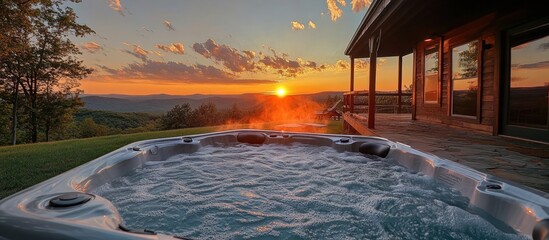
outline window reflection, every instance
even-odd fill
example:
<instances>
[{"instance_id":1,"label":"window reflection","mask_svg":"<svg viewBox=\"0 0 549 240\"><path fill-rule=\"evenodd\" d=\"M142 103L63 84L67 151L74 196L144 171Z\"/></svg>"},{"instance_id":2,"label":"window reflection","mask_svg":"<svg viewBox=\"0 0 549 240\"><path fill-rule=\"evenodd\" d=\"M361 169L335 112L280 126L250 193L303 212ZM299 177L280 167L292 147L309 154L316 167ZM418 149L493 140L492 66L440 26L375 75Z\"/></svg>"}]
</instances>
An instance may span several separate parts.
<instances>
[{"instance_id":1,"label":"window reflection","mask_svg":"<svg viewBox=\"0 0 549 240\"><path fill-rule=\"evenodd\" d=\"M548 122L549 72L549 36L545 36L534 40L512 46L511 51L511 72L509 98L509 110L508 123L514 125L519 125L537 128L547 128Z\"/></svg>"},{"instance_id":2,"label":"window reflection","mask_svg":"<svg viewBox=\"0 0 549 240\"><path fill-rule=\"evenodd\" d=\"M452 49L452 115L477 116L478 77L477 73L478 71L478 41L475 41L456 47Z\"/></svg>"},{"instance_id":3,"label":"window reflection","mask_svg":"<svg viewBox=\"0 0 549 240\"><path fill-rule=\"evenodd\" d=\"M439 65L438 60L438 45L436 45L432 48L425 50L424 69L424 103L438 103L438 92L439 86L438 82L439 78L438 73L439 69L438 68Z\"/></svg>"}]
</instances>

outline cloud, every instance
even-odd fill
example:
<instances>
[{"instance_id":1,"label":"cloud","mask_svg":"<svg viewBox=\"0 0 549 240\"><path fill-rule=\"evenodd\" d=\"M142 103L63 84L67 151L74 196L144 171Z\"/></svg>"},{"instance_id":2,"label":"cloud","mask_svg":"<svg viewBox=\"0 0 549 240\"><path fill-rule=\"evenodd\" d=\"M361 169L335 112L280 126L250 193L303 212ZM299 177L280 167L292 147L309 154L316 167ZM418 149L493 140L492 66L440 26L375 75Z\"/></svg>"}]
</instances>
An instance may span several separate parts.
<instances>
[{"instance_id":1,"label":"cloud","mask_svg":"<svg viewBox=\"0 0 549 240\"><path fill-rule=\"evenodd\" d=\"M308 23L309 28L314 29L316 29L316 24L312 21L310 20Z\"/></svg>"},{"instance_id":2,"label":"cloud","mask_svg":"<svg viewBox=\"0 0 549 240\"><path fill-rule=\"evenodd\" d=\"M331 17L331 19L333 22L337 21L341 16L342 18L343 12L342 7L346 7L347 4L345 0L326 0L327 8ZM373 0L351 0L351 7L352 11L357 12L359 12L369 7L372 1Z\"/></svg>"},{"instance_id":3,"label":"cloud","mask_svg":"<svg viewBox=\"0 0 549 240\"><path fill-rule=\"evenodd\" d=\"M125 15L122 8L120 0L108 0L109 2L109 4L110 8L118 12L120 15L125 16Z\"/></svg>"},{"instance_id":4,"label":"cloud","mask_svg":"<svg viewBox=\"0 0 549 240\"><path fill-rule=\"evenodd\" d=\"M512 66L510 67L517 69L540 69L549 68L549 61L541 61L543 62L539 62L527 64L512 64Z\"/></svg>"},{"instance_id":5,"label":"cloud","mask_svg":"<svg viewBox=\"0 0 549 240\"><path fill-rule=\"evenodd\" d=\"M296 21L293 21L291 22L292 26L292 30L302 30L306 27L304 25Z\"/></svg>"},{"instance_id":6,"label":"cloud","mask_svg":"<svg viewBox=\"0 0 549 240\"><path fill-rule=\"evenodd\" d=\"M92 41L93 42L88 42L81 45L81 48L85 50L90 53L95 53L103 49L103 47L97 43Z\"/></svg>"},{"instance_id":7,"label":"cloud","mask_svg":"<svg viewBox=\"0 0 549 240\"><path fill-rule=\"evenodd\" d=\"M355 69L364 69L369 68L369 60L365 60L357 59L359 60L355 60ZM377 65L383 65L385 63L385 59L380 58L379 57Z\"/></svg>"},{"instance_id":8,"label":"cloud","mask_svg":"<svg viewBox=\"0 0 549 240\"><path fill-rule=\"evenodd\" d=\"M337 60L335 64L331 65L328 65L327 68L339 71L345 71L350 70L350 61L348 60ZM360 59L355 59L355 70L364 69L368 69L369 67L369 59L364 59L366 60ZM377 61L377 67L381 66L385 64L387 60L384 58L378 58Z\"/></svg>"},{"instance_id":9,"label":"cloud","mask_svg":"<svg viewBox=\"0 0 549 240\"><path fill-rule=\"evenodd\" d=\"M181 43L173 43L169 45L159 45L161 44L156 45L156 47L166 52L170 52L176 54L183 55L184 53L184 45Z\"/></svg>"},{"instance_id":10,"label":"cloud","mask_svg":"<svg viewBox=\"0 0 549 240\"><path fill-rule=\"evenodd\" d=\"M338 70L342 70L342 71L350 69L350 63L348 61L342 60L338 60L335 65L335 66Z\"/></svg>"},{"instance_id":11,"label":"cloud","mask_svg":"<svg viewBox=\"0 0 549 240\"><path fill-rule=\"evenodd\" d=\"M326 0L327 8L331 17L331 20L335 22L338 19L342 16L343 12L338 5L338 4L345 8L346 4L345 0Z\"/></svg>"},{"instance_id":12,"label":"cloud","mask_svg":"<svg viewBox=\"0 0 549 240\"><path fill-rule=\"evenodd\" d=\"M359 12L366 8L370 6L371 2L371 0L351 0L351 7L352 11L357 12Z\"/></svg>"},{"instance_id":13,"label":"cloud","mask_svg":"<svg viewBox=\"0 0 549 240\"><path fill-rule=\"evenodd\" d=\"M262 54L258 63L260 69L265 70L273 70L281 76L286 77L297 77L297 75L303 74L309 71L321 71L323 68L318 67L316 62L312 61L308 61L298 58L295 60L288 59L288 54L283 53L280 57L273 48L269 50L273 53L273 56Z\"/></svg>"},{"instance_id":14,"label":"cloud","mask_svg":"<svg viewBox=\"0 0 549 240\"><path fill-rule=\"evenodd\" d=\"M255 58L256 54L255 52L247 50L243 50L245 51L241 51L247 56L248 56L249 59L251 59Z\"/></svg>"},{"instance_id":15,"label":"cloud","mask_svg":"<svg viewBox=\"0 0 549 240\"><path fill-rule=\"evenodd\" d=\"M158 51L148 51L152 53L153 53L158 56L161 57L162 55L162 53Z\"/></svg>"},{"instance_id":16,"label":"cloud","mask_svg":"<svg viewBox=\"0 0 549 240\"><path fill-rule=\"evenodd\" d=\"M256 70L256 68L254 60L255 56L255 52L251 51L243 51L241 52L236 49L229 46L223 44L221 45L217 44L213 39L209 39L203 43L194 43L192 47L194 51L203 56L209 59L212 59L221 64L230 70L234 72L239 72L248 71L252 72Z\"/></svg>"},{"instance_id":17,"label":"cloud","mask_svg":"<svg viewBox=\"0 0 549 240\"><path fill-rule=\"evenodd\" d=\"M338 60L334 65L330 66L332 68L341 71L345 71L350 70L350 61L344 60ZM360 69L367 69L369 65L369 60L355 59L355 70Z\"/></svg>"},{"instance_id":18,"label":"cloud","mask_svg":"<svg viewBox=\"0 0 549 240\"><path fill-rule=\"evenodd\" d=\"M249 72L258 72L256 71L266 72L279 75L285 77L296 77L301 74L312 71L321 71L323 67L319 67L316 62L305 60L301 58L290 59L288 54L283 53L279 54L273 49L269 47L269 51L273 54L266 54L260 51L257 55L254 51L246 50L241 51L226 45L216 43L213 39L209 39L203 43L194 43L192 47L194 51L206 58L214 60L217 63L221 64L234 73Z\"/></svg>"},{"instance_id":19,"label":"cloud","mask_svg":"<svg viewBox=\"0 0 549 240\"><path fill-rule=\"evenodd\" d=\"M170 21L165 20L163 23L169 31L175 31L175 29Z\"/></svg>"},{"instance_id":20,"label":"cloud","mask_svg":"<svg viewBox=\"0 0 549 240\"><path fill-rule=\"evenodd\" d=\"M148 56L146 56L152 52L146 50L142 48L138 45L133 45L126 43L122 43L125 45L133 47L133 49L132 51L128 50L123 50L123 52L125 52L135 57L140 59L145 62L146 61L148 60Z\"/></svg>"},{"instance_id":21,"label":"cloud","mask_svg":"<svg viewBox=\"0 0 549 240\"><path fill-rule=\"evenodd\" d=\"M271 84L277 82L273 80L253 79L240 79L235 75L224 71L215 67L198 64L190 65L178 62L164 62L147 60L142 63L133 63L119 69L115 69L104 66L98 66L108 75L100 75L95 77L95 80L101 80L105 81L114 80L120 81L141 80L147 80L158 81L166 83L187 83L210 84L239 84L243 85L256 84Z\"/></svg>"}]
</instances>

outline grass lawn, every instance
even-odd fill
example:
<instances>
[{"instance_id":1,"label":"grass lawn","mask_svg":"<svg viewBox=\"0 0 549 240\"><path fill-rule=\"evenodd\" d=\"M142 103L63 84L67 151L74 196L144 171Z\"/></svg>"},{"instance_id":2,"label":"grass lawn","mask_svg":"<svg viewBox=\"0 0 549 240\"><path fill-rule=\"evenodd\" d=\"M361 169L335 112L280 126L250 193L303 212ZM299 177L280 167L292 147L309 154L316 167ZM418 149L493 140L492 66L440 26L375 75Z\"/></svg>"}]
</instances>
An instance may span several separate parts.
<instances>
[{"instance_id":1,"label":"grass lawn","mask_svg":"<svg viewBox=\"0 0 549 240\"><path fill-rule=\"evenodd\" d=\"M223 130L242 128L252 128L247 125L237 125L233 126L219 126L160 131L130 134L116 135L83 139L77 139L52 142L12 146L0 147L0 199L78 166L119 148L130 143L142 140L149 139L179 136L197 134ZM342 121L330 121L325 132L334 134L342 133ZM270 123L258 127L266 129L272 129L276 124Z\"/></svg>"}]
</instances>

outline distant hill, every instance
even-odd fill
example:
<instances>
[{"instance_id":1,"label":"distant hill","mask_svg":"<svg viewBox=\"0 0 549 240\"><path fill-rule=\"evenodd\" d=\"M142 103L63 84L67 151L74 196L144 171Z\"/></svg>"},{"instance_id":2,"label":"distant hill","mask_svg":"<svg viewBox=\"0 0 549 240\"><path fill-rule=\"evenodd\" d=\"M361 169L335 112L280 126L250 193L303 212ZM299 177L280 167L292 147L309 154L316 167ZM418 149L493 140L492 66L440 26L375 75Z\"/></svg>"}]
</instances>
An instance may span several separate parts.
<instances>
[{"instance_id":1,"label":"distant hill","mask_svg":"<svg viewBox=\"0 0 549 240\"><path fill-rule=\"evenodd\" d=\"M135 95L113 94L94 94L90 95L84 94L80 97L90 97L94 96L96 97L117 98L131 100L161 100L178 99L182 98L195 99L202 99L210 97L232 97L236 98L242 95L207 95L203 94L181 95L158 94L146 95ZM258 95L256 94L241 94L244 95Z\"/></svg>"},{"instance_id":2,"label":"distant hill","mask_svg":"<svg viewBox=\"0 0 549 240\"><path fill-rule=\"evenodd\" d=\"M81 98L85 104L84 108L92 110L99 110L117 112L134 112L157 113L164 113L172 109L175 105L189 103L192 108L196 108L202 104L212 102L220 109L226 109L230 108L235 104L240 108L244 110L253 108L257 105L256 101L258 97L263 95L261 94L222 95L204 95L200 94L188 95L168 95L164 94L152 95L129 95L110 94L106 95L83 95ZM342 92L321 92L321 93L298 95L294 95L308 97L315 101L322 102L329 96L342 95Z\"/></svg>"},{"instance_id":3,"label":"distant hill","mask_svg":"<svg viewBox=\"0 0 549 240\"><path fill-rule=\"evenodd\" d=\"M91 118L97 123L108 127L112 129L123 130L134 128L142 127L146 125L146 124L159 118L160 115L148 113L129 113L113 112L97 110L82 109L74 115L76 121L80 122L87 118Z\"/></svg>"}]
</instances>

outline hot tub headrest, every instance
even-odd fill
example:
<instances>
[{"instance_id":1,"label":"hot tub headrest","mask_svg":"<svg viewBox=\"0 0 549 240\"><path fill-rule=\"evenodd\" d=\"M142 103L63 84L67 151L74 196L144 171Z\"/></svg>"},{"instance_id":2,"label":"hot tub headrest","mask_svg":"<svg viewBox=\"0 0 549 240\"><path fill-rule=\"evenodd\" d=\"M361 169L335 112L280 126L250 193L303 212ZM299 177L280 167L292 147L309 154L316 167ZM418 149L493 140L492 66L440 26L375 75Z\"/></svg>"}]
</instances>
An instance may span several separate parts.
<instances>
[{"instance_id":1,"label":"hot tub headrest","mask_svg":"<svg viewBox=\"0 0 549 240\"><path fill-rule=\"evenodd\" d=\"M365 154L375 155L384 158L388 155L390 148L390 146L385 144L379 143L369 142L365 142L359 146L359 152Z\"/></svg>"},{"instance_id":2,"label":"hot tub headrest","mask_svg":"<svg viewBox=\"0 0 549 240\"><path fill-rule=\"evenodd\" d=\"M262 133L238 133L237 137L237 141L242 143L257 144L262 144L264 143L266 139L266 135Z\"/></svg>"},{"instance_id":3,"label":"hot tub headrest","mask_svg":"<svg viewBox=\"0 0 549 240\"><path fill-rule=\"evenodd\" d=\"M533 239L534 240L549 240L549 219L545 219L540 221L535 225L532 235Z\"/></svg>"}]
</instances>

